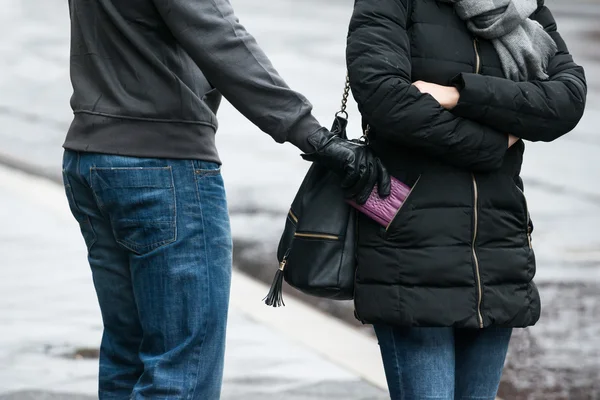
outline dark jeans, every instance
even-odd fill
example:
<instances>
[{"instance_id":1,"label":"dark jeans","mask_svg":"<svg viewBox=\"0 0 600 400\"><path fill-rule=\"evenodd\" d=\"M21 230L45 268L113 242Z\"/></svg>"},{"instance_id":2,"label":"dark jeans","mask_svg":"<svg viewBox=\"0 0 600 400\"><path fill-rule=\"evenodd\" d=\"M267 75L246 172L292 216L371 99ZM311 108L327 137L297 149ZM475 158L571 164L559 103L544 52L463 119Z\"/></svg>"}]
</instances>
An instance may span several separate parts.
<instances>
[{"instance_id":1,"label":"dark jeans","mask_svg":"<svg viewBox=\"0 0 600 400\"><path fill-rule=\"evenodd\" d=\"M222 380L226 327L231 275L232 242L223 182L218 165L199 161L136 158L66 151L64 155L63 175L66 192L73 215L79 223L88 249L89 259L104 325L100 354L99 400L128 399L219 399Z\"/></svg>"},{"instance_id":2,"label":"dark jeans","mask_svg":"<svg viewBox=\"0 0 600 400\"><path fill-rule=\"evenodd\" d=\"M375 329L379 342L390 393L392 400L422 400L429 399L452 400L495 400L512 331L512 328L489 328L481 330L466 330L447 328L396 328L379 324Z\"/></svg>"}]
</instances>

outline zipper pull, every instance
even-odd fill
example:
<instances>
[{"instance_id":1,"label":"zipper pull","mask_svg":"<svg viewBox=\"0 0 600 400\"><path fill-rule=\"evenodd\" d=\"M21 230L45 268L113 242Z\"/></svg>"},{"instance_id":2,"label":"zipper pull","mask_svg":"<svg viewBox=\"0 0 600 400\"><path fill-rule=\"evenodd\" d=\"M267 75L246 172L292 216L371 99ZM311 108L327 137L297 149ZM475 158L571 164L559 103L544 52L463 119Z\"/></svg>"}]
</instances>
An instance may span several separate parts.
<instances>
[{"instance_id":1,"label":"zipper pull","mask_svg":"<svg viewBox=\"0 0 600 400\"><path fill-rule=\"evenodd\" d=\"M363 134L359 139L360 142L366 145L369 145L369 137L370 129L371 129L369 124L367 124L366 128L363 133Z\"/></svg>"},{"instance_id":2,"label":"zipper pull","mask_svg":"<svg viewBox=\"0 0 600 400\"><path fill-rule=\"evenodd\" d=\"M285 259L280 263L279 270L282 271L283 271L287 262L287 260Z\"/></svg>"}]
</instances>

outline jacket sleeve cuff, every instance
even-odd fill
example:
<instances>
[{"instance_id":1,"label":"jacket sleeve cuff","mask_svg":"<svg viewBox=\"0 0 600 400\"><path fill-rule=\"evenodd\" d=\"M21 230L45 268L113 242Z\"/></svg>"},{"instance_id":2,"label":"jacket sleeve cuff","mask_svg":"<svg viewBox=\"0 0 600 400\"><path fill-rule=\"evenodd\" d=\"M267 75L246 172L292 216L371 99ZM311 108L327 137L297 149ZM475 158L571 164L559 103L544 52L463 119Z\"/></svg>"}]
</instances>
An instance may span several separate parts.
<instances>
[{"instance_id":1,"label":"jacket sleeve cuff","mask_svg":"<svg viewBox=\"0 0 600 400\"><path fill-rule=\"evenodd\" d=\"M311 114L310 115L298 121L292 128L287 137L287 141L294 145L304 153L312 153L315 151L315 147L309 142L308 138L318 131L324 129Z\"/></svg>"},{"instance_id":2,"label":"jacket sleeve cuff","mask_svg":"<svg viewBox=\"0 0 600 400\"><path fill-rule=\"evenodd\" d=\"M460 73L451 80L451 85L455 86L458 90L460 95L457 105L452 110L452 114L469 119L477 120L482 117L487 107L491 105L490 91L488 89L488 85L485 76L469 73Z\"/></svg>"}]
</instances>

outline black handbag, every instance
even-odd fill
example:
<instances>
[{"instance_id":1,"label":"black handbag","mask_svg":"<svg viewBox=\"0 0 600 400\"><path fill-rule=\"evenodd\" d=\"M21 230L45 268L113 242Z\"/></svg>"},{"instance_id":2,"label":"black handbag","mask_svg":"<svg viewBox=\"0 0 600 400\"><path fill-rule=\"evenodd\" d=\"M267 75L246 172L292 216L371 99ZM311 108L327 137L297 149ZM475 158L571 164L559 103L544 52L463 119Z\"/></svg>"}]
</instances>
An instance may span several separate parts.
<instances>
[{"instance_id":1,"label":"black handbag","mask_svg":"<svg viewBox=\"0 0 600 400\"><path fill-rule=\"evenodd\" d=\"M269 293L264 300L267 305L277 307L283 305L282 290L283 278L291 286L309 295L336 300L353 300L356 265L356 225L357 217L355 209L345 201L340 178L334 173L314 163L310 168L301 185L288 213L283 233L279 243L277 255L280 264ZM346 130L348 114L345 110L349 92L349 83L347 78L341 111L336 114L331 132L347 139Z\"/></svg>"}]
</instances>

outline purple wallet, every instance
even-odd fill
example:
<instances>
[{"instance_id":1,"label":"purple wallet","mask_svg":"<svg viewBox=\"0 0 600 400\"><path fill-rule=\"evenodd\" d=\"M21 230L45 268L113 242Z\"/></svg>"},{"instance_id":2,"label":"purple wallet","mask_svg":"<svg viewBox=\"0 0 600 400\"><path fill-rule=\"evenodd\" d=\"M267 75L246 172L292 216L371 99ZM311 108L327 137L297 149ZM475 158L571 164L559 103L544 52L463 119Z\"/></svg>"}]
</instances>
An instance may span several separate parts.
<instances>
[{"instance_id":1,"label":"purple wallet","mask_svg":"<svg viewBox=\"0 0 600 400\"><path fill-rule=\"evenodd\" d=\"M404 203L411 191L411 187L392 177L391 178L391 194L383 200L378 194L377 187L374 188L365 204L359 205L352 201L348 201L349 204L375 221L385 227L388 228L394 218Z\"/></svg>"}]
</instances>

